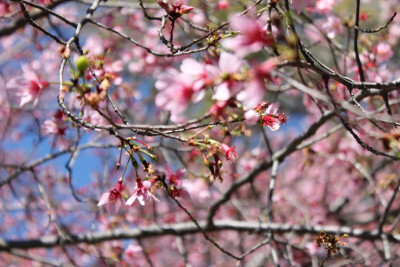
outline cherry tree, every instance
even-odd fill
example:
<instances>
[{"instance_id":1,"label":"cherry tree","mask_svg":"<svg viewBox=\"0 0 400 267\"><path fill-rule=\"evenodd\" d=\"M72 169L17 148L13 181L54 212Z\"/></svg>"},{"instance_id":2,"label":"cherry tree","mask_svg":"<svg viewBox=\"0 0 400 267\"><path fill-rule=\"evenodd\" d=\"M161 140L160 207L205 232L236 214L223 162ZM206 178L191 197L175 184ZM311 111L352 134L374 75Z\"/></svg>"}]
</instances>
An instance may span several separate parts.
<instances>
[{"instance_id":1,"label":"cherry tree","mask_svg":"<svg viewBox=\"0 0 400 267\"><path fill-rule=\"evenodd\" d=\"M0 262L6 266L362 266L395 266L400 260L400 202L398 193L400 186L400 97L400 20L396 17L400 4L399 0L379 1L322 0L192 1L42 0L1 0L0 5L0 148L0 189L1 193Z\"/></svg>"}]
</instances>

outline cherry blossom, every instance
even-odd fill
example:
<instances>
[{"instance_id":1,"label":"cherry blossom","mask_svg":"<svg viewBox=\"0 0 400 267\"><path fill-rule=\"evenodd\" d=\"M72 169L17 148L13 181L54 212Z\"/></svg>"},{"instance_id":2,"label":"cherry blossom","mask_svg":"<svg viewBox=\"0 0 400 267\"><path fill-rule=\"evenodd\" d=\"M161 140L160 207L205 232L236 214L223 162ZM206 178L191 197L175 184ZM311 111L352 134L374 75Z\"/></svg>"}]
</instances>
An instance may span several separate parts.
<instances>
[{"instance_id":1,"label":"cherry blossom","mask_svg":"<svg viewBox=\"0 0 400 267\"><path fill-rule=\"evenodd\" d=\"M276 79L271 75L272 70L273 70L278 62L278 58L271 58L263 62L257 65L257 63L252 66L250 73L247 75L251 77L250 78L245 85L244 89L237 95L237 99L243 103L244 107L249 108L253 107L263 99L266 91L266 79L272 83L276 83Z\"/></svg>"},{"instance_id":2,"label":"cherry blossom","mask_svg":"<svg viewBox=\"0 0 400 267\"><path fill-rule=\"evenodd\" d=\"M216 6L216 9L223 10L227 9L229 6L229 1L222 0L218 1L218 2Z\"/></svg>"},{"instance_id":3,"label":"cherry blossom","mask_svg":"<svg viewBox=\"0 0 400 267\"><path fill-rule=\"evenodd\" d=\"M338 3L338 1L332 0L317 0L315 6L317 12L325 14L331 12L333 8L334 4ZM311 5L313 6L315 4L308 3L311 7Z\"/></svg>"},{"instance_id":4,"label":"cherry blossom","mask_svg":"<svg viewBox=\"0 0 400 267\"><path fill-rule=\"evenodd\" d=\"M42 131L43 129L44 134L53 134L63 136L65 135L66 127L65 122L64 124L65 115L61 112L63 111L58 110L53 116L54 117L50 120L46 120L43 124Z\"/></svg>"},{"instance_id":5,"label":"cherry blossom","mask_svg":"<svg viewBox=\"0 0 400 267\"><path fill-rule=\"evenodd\" d=\"M144 201L152 199L156 202L160 201L150 192L151 182L147 180L143 182L140 178L136 178L136 184L135 191L131 196L126 202L127 207L128 206L132 206L137 199L141 205L145 205L147 203Z\"/></svg>"},{"instance_id":6,"label":"cherry blossom","mask_svg":"<svg viewBox=\"0 0 400 267\"><path fill-rule=\"evenodd\" d=\"M199 102L204 96L204 91L195 92L194 87L195 82L193 78L187 75L180 73L176 69L171 69L167 72L159 75L155 86L159 91L155 101L157 106L163 109L171 112L171 119L174 121L178 121L182 119L182 114L185 110L190 101Z\"/></svg>"},{"instance_id":7,"label":"cherry blossom","mask_svg":"<svg viewBox=\"0 0 400 267\"><path fill-rule=\"evenodd\" d=\"M131 266L135 266L140 258L142 257L140 256L143 250L144 249L140 246L135 244L129 244L127 248L124 250L123 257L127 263L133 265Z\"/></svg>"},{"instance_id":8,"label":"cherry blossom","mask_svg":"<svg viewBox=\"0 0 400 267\"><path fill-rule=\"evenodd\" d=\"M325 21L322 25L322 28L327 32L327 36L332 39L335 38L336 35L340 35L343 34L343 27L340 18L333 16L331 16L327 18L326 23Z\"/></svg>"},{"instance_id":9,"label":"cherry blossom","mask_svg":"<svg viewBox=\"0 0 400 267\"><path fill-rule=\"evenodd\" d=\"M263 122L264 127L265 126L268 126L272 131L276 131L280 129L281 122L280 122L278 118L277 118L272 115L267 115L263 117L264 124Z\"/></svg>"},{"instance_id":10,"label":"cherry blossom","mask_svg":"<svg viewBox=\"0 0 400 267\"><path fill-rule=\"evenodd\" d=\"M272 131L276 131L280 129L281 125L281 124L286 123L288 119L286 115L282 113L283 114L278 114L278 110L280 106L281 105L277 102L270 104L267 103L269 102L262 102L254 109L262 111L261 115L262 117L263 124L264 126L268 126ZM263 111L261 110L265 108L266 107L267 108Z\"/></svg>"},{"instance_id":11,"label":"cherry blossom","mask_svg":"<svg viewBox=\"0 0 400 267\"><path fill-rule=\"evenodd\" d=\"M214 94L213 99L220 101L226 101L236 94L241 90L242 86L237 80L240 71L244 64L243 60L234 54L222 52L220 56L219 63L219 76L222 82L216 86Z\"/></svg>"},{"instance_id":12,"label":"cherry blossom","mask_svg":"<svg viewBox=\"0 0 400 267\"><path fill-rule=\"evenodd\" d=\"M259 20L251 17L236 15L232 15L229 19L232 29L239 31L238 36L231 38L227 38L222 42L223 46L235 52L235 54L242 57L251 53L259 51L263 46L270 46L274 42L272 36L267 34L267 30L265 25L261 24Z\"/></svg>"},{"instance_id":13,"label":"cherry blossom","mask_svg":"<svg viewBox=\"0 0 400 267\"><path fill-rule=\"evenodd\" d=\"M101 206L105 205L106 209L110 212L112 213L116 213L119 209L121 206L125 204L122 194L122 192L124 189L124 187L122 183L122 179L119 179L115 187L112 189L104 193L101 197L97 205L97 206Z\"/></svg>"},{"instance_id":14,"label":"cherry blossom","mask_svg":"<svg viewBox=\"0 0 400 267\"><path fill-rule=\"evenodd\" d=\"M386 61L390 59L393 55L393 52L390 45L386 43L382 43L382 42L378 44L374 49L376 53L377 59L380 62Z\"/></svg>"},{"instance_id":15,"label":"cherry blossom","mask_svg":"<svg viewBox=\"0 0 400 267\"><path fill-rule=\"evenodd\" d=\"M254 125L257 124L260 118L260 114L254 110L252 109L247 111L246 111L244 115L245 117L246 122L250 124L250 125Z\"/></svg>"},{"instance_id":16,"label":"cherry blossom","mask_svg":"<svg viewBox=\"0 0 400 267\"><path fill-rule=\"evenodd\" d=\"M230 161L234 161L237 160L238 156L236 152L235 151L235 146L231 147L225 144L221 144L220 146L223 151L225 154L226 159Z\"/></svg>"},{"instance_id":17,"label":"cherry blossom","mask_svg":"<svg viewBox=\"0 0 400 267\"><path fill-rule=\"evenodd\" d=\"M177 198L181 197L185 199L191 198L188 192L184 189L183 188L184 180L181 178L183 178L185 173L185 169L181 168L176 171L175 174L171 169L169 165L166 169L166 183L168 186L168 191L172 198Z\"/></svg>"},{"instance_id":18,"label":"cherry blossom","mask_svg":"<svg viewBox=\"0 0 400 267\"><path fill-rule=\"evenodd\" d=\"M166 2L159 0L157 0L158 3L167 13L168 14L173 17L178 17L181 15L186 14L193 10L194 7L186 5L183 4L185 3L181 0L169 0L167 4Z\"/></svg>"},{"instance_id":19,"label":"cherry blossom","mask_svg":"<svg viewBox=\"0 0 400 267\"><path fill-rule=\"evenodd\" d=\"M198 91L204 88L208 85L213 85L214 81L218 76L218 68L212 65L208 64L203 64L197 61L192 58L187 58L182 61L180 68L182 73L193 77L194 79L193 90L197 92Z\"/></svg>"},{"instance_id":20,"label":"cherry blossom","mask_svg":"<svg viewBox=\"0 0 400 267\"><path fill-rule=\"evenodd\" d=\"M296 11L299 15L300 14L303 7L309 7L314 6L314 0L292 0L292 6Z\"/></svg>"},{"instance_id":21,"label":"cherry blossom","mask_svg":"<svg viewBox=\"0 0 400 267\"><path fill-rule=\"evenodd\" d=\"M44 89L46 89L49 85L49 81L41 80L38 75L34 71L33 73L32 69L27 65L22 66L23 71L24 75L17 76L8 81L6 87L9 89L13 89L18 90L16 94L20 102L19 107L23 107L28 103L33 101L33 105L36 106L39 101L39 97L42 93Z\"/></svg>"}]
</instances>

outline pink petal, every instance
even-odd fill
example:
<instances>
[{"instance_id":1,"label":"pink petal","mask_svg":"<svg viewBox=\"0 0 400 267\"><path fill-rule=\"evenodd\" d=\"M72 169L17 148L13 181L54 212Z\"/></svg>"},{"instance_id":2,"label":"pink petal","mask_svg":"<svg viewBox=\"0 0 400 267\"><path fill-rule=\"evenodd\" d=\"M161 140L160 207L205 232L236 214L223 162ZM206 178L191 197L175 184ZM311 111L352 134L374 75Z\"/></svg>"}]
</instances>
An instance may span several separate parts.
<instances>
[{"instance_id":1,"label":"pink petal","mask_svg":"<svg viewBox=\"0 0 400 267\"><path fill-rule=\"evenodd\" d=\"M119 210L123 203L121 199L119 197L114 204L113 202L113 204L115 208L115 213Z\"/></svg>"},{"instance_id":2,"label":"pink petal","mask_svg":"<svg viewBox=\"0 0 400 267\"><path fill-rule=\"evenodd\" d=\"M108 203L109 202L110 192L108 191L102 195L97 205L97 206L101 206Z\"/></svg>"},{"instance_id":3,"label":"pink petal","mask_svg":"<svg viewBox=\"0 0 400 267\"><path fill-rule=\"evenodd\" d=\"M178 179L182 179L183 178L186 171L184 168L181 168L177 170L175 174Z\"/></svg>"},{"instance_id":4,"label":"pink petal","mask_svg":"<svg viewBox=\"0 0 400 267\"><path fill-rule=\"evenodd\" d=\"M182 189L181 192L181 193L180 197L186 200L191 198L190 194L186 190Z\"/></svg>"},{"instance_id":5,"label":"pink petal","mask_svg":"<svg viewBox=\"0 0 400 267\"><path fill-rule=\"evenodd\" d=\"M221 84L216 87L216 90L213 97L212 98L219 101L225 101L229 100L231 96L227 83L226 82Z\"/></svg>"},{"instance_id":6,"label":"pink petal","mask_svg":"<svg viewBox=\"0 0 400 267\"><path fill-rule=\"evenodd\" d=\"M235 55L230 53L222 52L220 58L219 63L219 67L221 71L221 72L226 73L233 74L239 72L240 68L242 67L243 63L242 59Z\"/></svg>"},{"instance_id":7,"label":"pink petal","mask_svg":"<svg viewBox=\"0 0 400 267\"><path fill-rule=\"evenodd\" d=\"M153 195L152 193L148 192L147 191L148 195L147 193L147 198L151 198L156 202L160 202L158 198Z\"/></svg>"},{"instance_id":8,"label":"pink petal","mask_svg":"<svg viewBox=\"0 0 400 267\"><path fill-rule=\"evenodd\" d=\"M126 201L126 205L128 206L132 206L135 201L137 197L137 192L136 192Z\"/></svg>"},{"instance_id":9,"label":"pink petal","mask_svg":"<svg viewBox=\"0 0 400 267\"><path fill-rule=\"evenodd\" d=\"M200 63L192 58L187 58L183 60L181 65L180 68L181 72L190 75L197 76L201 75L204 71L204 66Z\"/></svg>"},{"instance_id":10,"label":"pink petal","mask_svg":"<svg viewBox=\"0 0 400 267\"><path fill-rule=\"evenodd\" d=\"M280 129L281 125L282 124L278 121L280 120L276 120L272 125L273 126L268 125L268 126L272 131L276 131Z\"/></svg>"},{"instance_id":11,"label":"pink petal","mask_svg":"<svg viewBox=\"0 0 400 267\"><path fill-rule=\"evenodd\" d=\"M280 106L281 105L277 102L270 104L266 110L265 111L266 114L276 114Z\"/></svg>"},{"instance_id":12,"label":"pink petal","mask_svg":"<svg viewBox=\"0 0 400 267\"><path fill-rule=\"evenodd\" d=\"M245 119L248 124L253 125L257 124L260 118L260 114L254 110L249 110L244 114L245 118Z\"/></svg>"},{"instance_id":13,"label":"pink petal","mask_svg":"<svg viewBox=\"0 0 400 267\"><path fill-rule=\"evenodd\" d=\"M145 203L143 195L141 195L137 197L138 202L143 206L144 204L145 206Z\"/></svg>"}]
</instances>

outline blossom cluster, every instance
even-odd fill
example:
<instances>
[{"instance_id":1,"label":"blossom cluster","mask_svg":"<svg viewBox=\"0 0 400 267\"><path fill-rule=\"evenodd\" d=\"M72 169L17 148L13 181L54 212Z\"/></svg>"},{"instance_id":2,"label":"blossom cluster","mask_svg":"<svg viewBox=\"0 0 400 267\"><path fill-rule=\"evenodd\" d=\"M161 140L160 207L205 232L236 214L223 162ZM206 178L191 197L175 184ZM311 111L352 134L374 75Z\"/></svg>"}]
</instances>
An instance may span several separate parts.
<instances>
[{"instance_id":1,"label":"blossom cluster","mask_svg":"<svg viewBox=\"0 0 400 267\"><path fill-rule=\"evenodd\" d=\"M97 206L101 206L105 205L106 209L111 213L115 213L119 210L121 206L133 206L136 200L138 201L140 205L145 205L147 201L152 200L156 202L161 202L152 192L157 188L157 184L165 184L169 193L172 198L177 198L179 197L188 198L189 196L188 192L183 188L183 178L185 171L184 169L179 169L174 173L168 165L165 175L160 174L156 177L144 180L138 177L135 181L135 186L133 194L125 201L124 197L125 191L125 186L123 183L123 177L120 178L114 188L106 192L101 196Z\"/></svg>"},{"instance_id":2,"label":"blossom cluster","mask_svg":"<svg viewBox=\"0 0 400 267\"><path fill-rule=\"evenodd\" d=\"M288 117L283 113L278 113L279 108L280 104L277 102L270 104L266 101L262 101L253 109L246 111L245 116L246 121L251 124L255 124L259 122L263 123L264 126L268 126L272 131L276 131L280 129L281 125L288 121Z\"/></svg>"}]
</instances>

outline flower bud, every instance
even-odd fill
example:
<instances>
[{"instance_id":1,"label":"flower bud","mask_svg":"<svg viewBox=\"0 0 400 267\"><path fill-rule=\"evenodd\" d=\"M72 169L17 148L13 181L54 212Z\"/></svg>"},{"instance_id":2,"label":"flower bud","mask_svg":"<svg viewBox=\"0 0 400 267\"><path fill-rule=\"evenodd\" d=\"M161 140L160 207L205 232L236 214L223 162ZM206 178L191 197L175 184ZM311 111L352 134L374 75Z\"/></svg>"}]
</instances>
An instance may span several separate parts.
<instances>
[{"instance_id":1,"label":"flower bud","mask_svg":"<svg viewBox=\"0 0 400 267\"><path fill-rule=\"evenodd\" d=\"M184 6L186 5L182 6L181 5L179 13L182 15L187 14L190 12L195 8L191 6Z\"/></svg>"}]
</instances>

